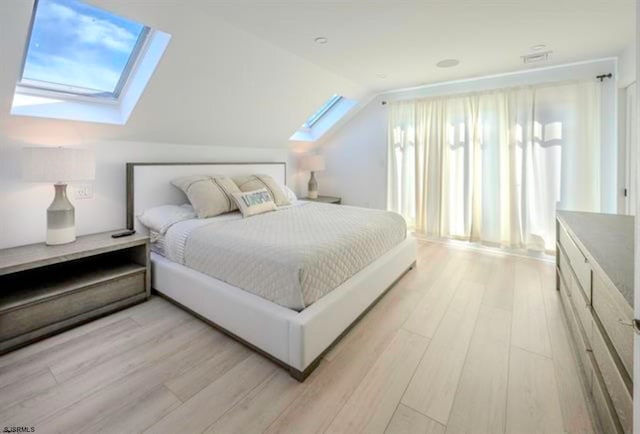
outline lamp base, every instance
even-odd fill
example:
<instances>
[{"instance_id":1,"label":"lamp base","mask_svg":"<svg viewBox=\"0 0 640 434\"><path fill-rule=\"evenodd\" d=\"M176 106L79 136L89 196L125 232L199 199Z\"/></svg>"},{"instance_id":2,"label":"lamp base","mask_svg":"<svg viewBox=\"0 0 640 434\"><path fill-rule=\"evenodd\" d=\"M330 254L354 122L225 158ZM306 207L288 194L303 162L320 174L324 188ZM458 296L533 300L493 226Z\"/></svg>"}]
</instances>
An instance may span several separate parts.
<instances>
[{"instance_id":1,"label":"lamp base","mask_svg":"<svg viewBox=\"0 0 640 434\"><path fill-rule=\"evenodd\" d=\"M75 226L75 209L67 197L66 188L66 184L55 184L55 196L53 201L47 210L47 228L46 245L57 245L70 243L76 241Z\"/></svg>"},{"instance_id":2,"label":"lamp base","mask_svg":"<svg viewBox=\"0 0 640 434\"><path fill-rule=\"evenodd\" d=\"M312 199L316 199L318 196L318 185L317 181L315 177L315 174L312 170L310 174L310 179L308 185L308 197Z\"/></svg>"},{"instance_id":3,"label":"lamp base","mask_svg":"<svg viewBox=\"0 0 640 434\"><path fill-rule=\"evenodd\" d=\"M76 241L75 227L69 227L71 228L55 229L47 229L46 242L47 245L57 245L70 243Z\"/></svg>"}]
</instances>

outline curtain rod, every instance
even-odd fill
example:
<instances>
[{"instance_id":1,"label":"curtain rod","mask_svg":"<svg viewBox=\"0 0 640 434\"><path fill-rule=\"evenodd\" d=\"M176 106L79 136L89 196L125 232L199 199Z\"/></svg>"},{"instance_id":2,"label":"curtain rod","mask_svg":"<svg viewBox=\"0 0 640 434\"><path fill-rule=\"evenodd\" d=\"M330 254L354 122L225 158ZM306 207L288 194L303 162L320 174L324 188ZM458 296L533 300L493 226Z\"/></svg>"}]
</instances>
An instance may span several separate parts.
<instances>
[{"instance_id":1,"label":"curtain rod","mask_svg":"<svg viewBox=\"0 0 640 434\"><path fill-rule=\"evenodd\" d=\"M489 92L495 89L488 89L490 90L475 91L467 92L463 92L460 94L455 93L451 95L457 96L462 95ZM604 74L596 76L596 79L600 80L600 82L603 82L605 78L613 78L613 73L607 73L609 74ZM384 106L390 102L388 100L384 100L380 104ZM420 97L418 98L410 98L406 100L413 100L422 99L426 97ZM564 83L568 81L574 81L572 80L565 80L558 83ZM510 86L505 89L516 87L522 87L520 86ZM550 83L546 83L551 85L558 84L555 82ZM439 95L435 97L442 96L452 96L450 95ZM497 88L500 89L502 88Z\"/></svg>"}]
</instances>

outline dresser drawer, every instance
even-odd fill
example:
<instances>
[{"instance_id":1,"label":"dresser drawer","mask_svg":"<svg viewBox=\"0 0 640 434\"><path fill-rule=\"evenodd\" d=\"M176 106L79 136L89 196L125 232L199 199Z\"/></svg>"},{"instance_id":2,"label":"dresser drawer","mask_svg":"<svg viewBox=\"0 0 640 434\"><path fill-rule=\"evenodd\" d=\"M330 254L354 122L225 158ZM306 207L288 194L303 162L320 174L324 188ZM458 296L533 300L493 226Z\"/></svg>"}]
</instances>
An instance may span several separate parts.
<instances>
[{"instance_id":1,"label":"dresser drawer","mask_svg":"<svg viewBox=\"0 0 640 434\"><path fill-rule=\"evenodd\" d=\"M613 346L617 352L629 376L632 377L633 373L633 338L634 334L632 324L633 316L633 312L632 308L616 290L607 286L597 273L593 274L593 308Z\"/></svg>"},{"instance_id":2,"label":"dresser drawer","mask_svg":"<svg viewBox=\"0 0 640 434\"><path fill-rule=\"evenodd\" d=\"M564 279L563 283L565 286L575 313L581 325L587 345L589 345L591 341L593 325L593 318L589 304L572 272L570 270L561 273Z\"/></svg>"},{"instance_id":3,"label":"dresser drawer","mask_svg":"<svg viewBox=\"0 0 640 434\"><path fill-rule=\"evenodd\" d=\"M614 433L612 434L625 433L617 418L615 410L607 392L601 374L595 366L597 366L596 362L592 355L589 355L593 362L591 366L593 379L592 383L591 392L595 409L603 431L604 434Z\"/></svg>"},{"instance_id":4,"label":"dresser drawer","mask_svg":"<svg viewBox=\"0 0 640 434\"><path fill-rule=\"evenodd\" d=\"M572 275L568 280L567 284L572 300L576 312L585 333L587 339L587 343L591 343L593 324L593 318L589 304L579 286L579 285Z\"/></svg>"},{"instance_id":5,"label":"dresser drawer","mask_svg":"<svg viewBox=\"0 0 640 434\"><path fill-rule=\"evenodd\" d=\"M585 339L585 334L572 305L572 301L569 294L563 277L559 275L560 291L565 316L572 339L571 340L575 348L578 361L584 372L584 377L589 388L591 387L592 377L591 360L589 354L590 348Z\"/></svg>"},{"instance_id":6,"label":"dresser drawer","mask_svg":"<svg viewBox=\"0 0 640 434\"><path fill-rule=\"evenodd\" d=\"M605 388L607 390L614 408L617 414L620 423L626 433L632 433L633 407L631 392L631 382L622 366L617 363L611 352L613 349L608 346L598 327L594 327L592 342L592 350L594 358L600 371Z\"/></svg>"},{"instance_id":7,"label":"dresser drawer","mask_svg":"<svg viewBox=\"0 0 640 434\"><path fill-rule=\"evenodd\" d=\"M572 268L579 284L586 297L590 302L591 298L591 268L585 257L564 228L559 224L559 241L566 254L568 261Z\"/></svg>"},{"instance_id":8,"label":"dresser drawer","mask_svg":"<svg viewBox=\"0 0 640 434\"><path fill-rule=\"evenodd\" d=\"M570 276L573 272L569 264L569 260L563 246L559 246L557 253L557 263L558 267L564 276Z\"/></svg>"},{"instance_id":9,"label":"dresser drawer","mask_svg":"<svg viewBox=\"0 0 640 434\"><path fill-rule=\"evenodd\" d=\"M82 314L106 305L146 291L145 280L145 271L139 272L78 289L72 292L7 311L0 314L0 341L5 341L10 339L74 316Z\"/></svg>"}]
</instances>

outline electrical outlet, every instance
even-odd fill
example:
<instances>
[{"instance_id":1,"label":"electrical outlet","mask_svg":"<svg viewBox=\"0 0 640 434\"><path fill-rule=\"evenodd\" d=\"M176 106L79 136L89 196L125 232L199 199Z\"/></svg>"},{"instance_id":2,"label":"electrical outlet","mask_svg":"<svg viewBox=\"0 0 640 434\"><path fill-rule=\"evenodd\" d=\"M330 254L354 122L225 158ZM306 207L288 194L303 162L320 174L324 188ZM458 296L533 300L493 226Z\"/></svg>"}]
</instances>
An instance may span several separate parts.
<instances>
[{"instance_id":1,"label":"electrical outlet","mask_svg":"<svg viewBox=\"0 0 640 434\"><path fill-rule=\"evenodd\" d=\"M79 184L75 186L75 196L74 194L75 199L80 200L89 199L93 198L93 185L91 184Z\"/></svg>"}]
</instances>

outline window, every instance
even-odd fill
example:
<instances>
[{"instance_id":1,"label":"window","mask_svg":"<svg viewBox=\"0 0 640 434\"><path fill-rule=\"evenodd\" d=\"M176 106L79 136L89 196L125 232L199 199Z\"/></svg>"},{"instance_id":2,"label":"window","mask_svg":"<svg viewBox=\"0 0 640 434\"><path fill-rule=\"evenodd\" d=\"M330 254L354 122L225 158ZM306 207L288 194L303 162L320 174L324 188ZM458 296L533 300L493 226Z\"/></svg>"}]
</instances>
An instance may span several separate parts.
<instances>
[{"instance_id":1,"label":"window","mask_svg":"<svg viewBox=\"0 0 640 434\"><path fill-rule=\"evenodd\" d=\"M604 175L602 163L600 83L595 80L577 80L572 82L548 83L465 94L444 95L413 100L396 101L390 104L389 116L388 181L387 197L389 209L400 213L415 231L430 236L484 243L489 245L543 252L555 251L556 209L575 209L594 212L604 212L602 198L609 194L615 195L615 190L606 192L600 181Z\"/></svg>"},{"instance_id":2,"label":"window","mask_svg":"<svg viewBox=\"0 0 640 434\"><path fill-rule=\"evenodd\" d=\"M313 114L309 117L303 125L304 128L311 128L331 110L337 104L341 101L343 97L339 95L333 95L324 105Z\"/></svg>"},{"instance_id":3,"label":"window","mask_svg":"<svg viewBox=\"0 0 640 434\"><path fill-rule=\"evenodd\" d=\"M342 121L350 110L358 104L356 100L346 98L335 93L330 99L326 101L323 105L308 118L304 123L289 139L293 141L314 142L318 140Z\"/></svg>"},{"instance_id":4,"label":"window","mask_svg":"<svg viewBox=\"0 0 640 434\"><path fill-rule=\"evenodd\" d=\"M34 9L31 32L24 60L22 74L18 85L27 89L38 89L76 95L118 98L128 78L149 33L149 28L141 24L117 16L92 6L74 0L38 0Z\"/></svg>"},{"instance_id":5,"label":"window","mask_svg":"<svg viewBox=\"0 0 640 434\"><path fill-rule=\"evenodd\" d=\"M29 36L24 53L22 69L18 77L11 109L11 115L106 123L121 125L126 123L149 82L171 39L171 35L87 4L74 0L35 0Z\"/></svg>"}]
</instances>

